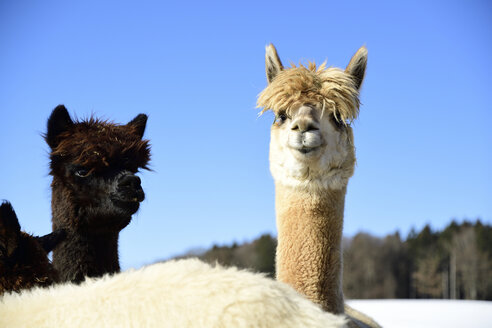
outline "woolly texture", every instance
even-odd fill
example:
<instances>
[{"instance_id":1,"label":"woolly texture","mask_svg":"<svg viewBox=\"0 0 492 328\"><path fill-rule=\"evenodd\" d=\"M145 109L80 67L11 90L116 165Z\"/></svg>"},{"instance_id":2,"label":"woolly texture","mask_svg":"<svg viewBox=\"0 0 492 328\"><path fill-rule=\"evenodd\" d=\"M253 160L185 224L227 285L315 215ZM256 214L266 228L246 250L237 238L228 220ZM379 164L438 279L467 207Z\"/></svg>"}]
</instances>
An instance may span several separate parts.
<instances>
[{"instance_id":1,"label":"woolly texture","mask_svg":"<svg viewBox=\"0 0 492 328\"><path fill-rule=\"evenodd\" d=\"M130 271L97 279L89 279L80 285L68 284L55 286L49 289L37 289L19 294L9 294L0 299L0 327L6 327L198 327L202 328L213 327L326 327L345 327L345 317L324 312L317 306L294 291L291 287L260 275L232 268L212 267L197 260L192 259L157 264L135 271Z\"/></svg>"},{"instance_id":2,"label":"woolly texture","mask_svg":"<svg viewBox=\"0 0 492 328\"><path fill-rule=\"evenodd\" d=\"M120 125L105 121L92 118L74 123L68 130L61 133L57 136L59 142L56 148L52 150L51 156L52 162L52 168L58 157L62 157L66 161L70 161L75 164L87 167L91 169L91 173L103 170L105 168L117 165L124 166L133 166L135 170L139 167L148 169L147 165L150 159L150 148L148 140L143 140L137 137L138 134L135 127L131 125Z\"/></svg>"},{"instance_id":3,"label":"woolly texture","mask_svg":"<svg viewBox=\"0 0 492 328\"><path fill-rule=\"evenodd\" d=\"M345 193L347 188L339 190L326 190L322 193L304 192L276 184L276 206L278 237L276 260L277 279L288 284L312 301L321 305L324 310L334 313L343 313L342 270L342 261L341 244Z\"/></svg>"},{"instance_id":4,"label":"woolly texture","mask_svg":"<svg viewBox=\"0 0 492 328\"><path fill-rule=\"evenodd\" d=\"M146 114L140 114L127 124L121 125L93 118L73 122L65 106L59 105L53 111L48 120L45 138L51 149L50 162L52 180L52 215L53 229L65 229L68 237L53 252L53 263L60 276L61 281L81 281L87 276L96 277L120 271L118 256L118 233L131 222L131 217L138 209L145 196L139 178L135 175L140 168L146 169L150 157L149 140L142 140L147 120Z\"/></svg>"},{"instance_id":5,"label":"woolly texture","mask_svg":"<svg viewBox=\"0 0 492 328\"><path fill-rule=\"evenodd\" d=\"M332 67L326 68L325 62L317 68L315 63L310 62L307 67L300 64L298 68L293 64L291 68L281 70L274 79L260 94L257 101L257 107L263 107L262 113L270 109L277 113L284 110L289 116L291 111L296 109L303 105L308 104L315 106L320 109L329 111L341 122L346 123L357 118L359 111L359 92L353 77L340 69Z\"/></svg>"},{"instance_id":6,"label":"woolly texture","mask_svg":"<svg viewBox=\"0 0 492 328\"><path fill-rule=\"evenodd\" d=\"M263 107L263 112L270 109L277 115L271 130L270 165L276 188L276 214L278 234L278 243L276 257L276 272L278 280L286 283L315 303L320 304L325 311L339 314L344 312L344 303L342 287L342 249L341 244L345 196L348 180L352 176L356 159L352 131L348 123L357 118L359 111L359 89L364 78L367 61L367 49L361 47L352 58L346 69L327 68L324 63L318 67L312 62L306 67L302 65L284 69L275 47L271 44L266 47L265 63L267 79L269 84L259 96L257 103L258 107ZM367 326L378 327L375 322L357 311L349 309L352 316L351 326Z\"/></svg>"},{"instance_id":7,"label":"woolly texture","mask_svg":"<svg viewBox=\"0 0 492 328\"><path fill-rule=\"evenodd\" d=\"M31 288L37 286L47 286L58 280L58 276L52 265L49 261L47 254L35 237L20 230L20 226L16 215L10 203L5 202L0 205L0 296L5 292L17 292L23 289Z\"/></svg>"},{"instance_id":8,"label":"woolly texture","mask_svg":"<svg viewBox=\"0 0 492 328\"><path fill-rule=\"evenodd\" d=\"M0 259L0 296L5 292L12 291L18 292L23 289L27 289L37 286L48 286L59 279L57 273L53 268L48 258L46 253L32 235L30 235L24 232L20 232L18 246L13 254L11 258L4 259Z\"/></svg>"}]
</instances>

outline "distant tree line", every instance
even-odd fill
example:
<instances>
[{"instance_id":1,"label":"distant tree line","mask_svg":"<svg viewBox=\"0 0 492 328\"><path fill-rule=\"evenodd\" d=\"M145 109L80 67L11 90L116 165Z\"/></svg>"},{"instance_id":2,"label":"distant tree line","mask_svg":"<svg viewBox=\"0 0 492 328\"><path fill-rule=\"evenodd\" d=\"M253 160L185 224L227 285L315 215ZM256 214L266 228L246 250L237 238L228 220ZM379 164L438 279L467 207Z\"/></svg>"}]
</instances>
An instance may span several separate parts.
<instances>
[{"instance_id":1,"label":"distant tree line","mask_svg":"<svg viewBox=\"0 0 492 328\"><path fill-rule=\"evenodd\" d=\"M224 266L234 266L256 272L261 272L273 278L275 273L275 254L277 242L275 238L268 234L264 234L257 239L249 243L244 243L240 245L234 243L230 246L221 246L215 245L208 250L204 250L198 251L194 250L182 256L175 257L182 258L197 257L206 262L211 264L218 263Z\"/></svg>"},{"instance_id":2,"label":"distant tree line","mask_svg":"<svg viewBox=\"0 0 492 328\"><path fill-rule=\"evenodd\" d=\"M492 300L492 226L483 224L478 220L473 223L466 221L460 224L454 221L442 231L434 231L427 225L419 232L412 230L404 241L397 232L381 239L366 233L360 233L352 238L345 238L343 242L344 252L344 272L343 285L346 298L360 299L373 298L435 298ZM276 238L266 234L251 242L239 245L235 243L230 246L214 246L210 249L198 254L188 254L182 257L197 256L208 263L219 263L226 266L235 266L265 273L271 277L275 276L275 260Z\"/></svg>"}]
</instances>

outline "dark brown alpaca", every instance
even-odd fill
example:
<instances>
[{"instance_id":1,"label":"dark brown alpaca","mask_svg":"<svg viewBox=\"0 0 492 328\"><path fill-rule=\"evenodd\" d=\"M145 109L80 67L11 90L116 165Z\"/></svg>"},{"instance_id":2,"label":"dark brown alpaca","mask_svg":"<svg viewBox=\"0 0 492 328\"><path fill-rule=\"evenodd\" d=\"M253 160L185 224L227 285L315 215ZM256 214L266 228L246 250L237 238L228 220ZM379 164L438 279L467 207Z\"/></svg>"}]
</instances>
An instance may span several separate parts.
<instances>
[{"instance_id":1,"label":"dark brown alpaca","mask_svg":"<svg viewBox=\"0 0 492 328\"><path fill-rule=\"evenodd\" d=\"M56 231L43 237L35 237L20 230L20 226L16 215L10 203L4 201L0 206L0 296L5 292L18 291L36 286L47 286L59 280L56 271L46 255L64 238L64 231Z\"/></svg>"},{"instance_id":2,"label":"dark brown alpaca","mask_svg":"<svg viewBox=\"0 0 492 328\"><path fill-rule=\"evenodd\" d=\"M135 175L139 169L147 169L150 153L148 141L142 140L148 116L141 114L124 126L91 118L83 121L72 121L65 107L61 105L54 109L47 123L47 132L45 138L51 150L52 199L52 216L53 230L65 229L68 237L53 251L53 262L55 269L59 272L61 281L81 282L86 276L95 277L108 273L114 273L120 270L118 255L118 234L131 220L131 216L138 210L140 202L145 198L139 178Z\"/></svg>"}]
</instances>

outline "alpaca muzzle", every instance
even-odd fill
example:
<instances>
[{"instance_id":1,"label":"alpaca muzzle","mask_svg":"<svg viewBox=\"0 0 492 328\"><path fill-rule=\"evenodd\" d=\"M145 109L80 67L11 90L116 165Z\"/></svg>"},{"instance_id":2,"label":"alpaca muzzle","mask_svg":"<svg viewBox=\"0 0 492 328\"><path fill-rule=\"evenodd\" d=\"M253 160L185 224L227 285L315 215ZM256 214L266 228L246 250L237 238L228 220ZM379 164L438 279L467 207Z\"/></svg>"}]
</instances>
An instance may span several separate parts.
<instances>
[{"instance_id":1,"label":"alpaca muzzle","mask_svg":"<svg viewBox=\"0 0 492 328\"><path fill-rule=\"evenodd\" d=\"M320 125L316 109L310 106L302 106L296 116L290 124L288 134L288 145L290 148L303 154L309 153L319 148L323 143L323 138L320 129Z\"/></svg>"},{"instance_id":2,"label":"alpaca muzzle","mask_svg":"<svg viewBox=\"0 0 492 328\"><path fill-rule=\"evenodd\" d=\"M131 174L126 174L118 179L117 186L117 193L118 197L117 197L119 201L129 202L133 202L138 203L144 200L145 195L141 186L141 181L139 177L135 175Z\"/></svg>"},{"instance_id":3,"label":"alpaca muzzle","mask_svg":"<svg viewBox=\"0 0 492 328\"><path fill-rule=\"evenodd\" d=\"M114 206L115 206L121 210L126 214L133 214L137 212L139 207L140 202L145 199L145 195L143 190L141 186L141 181L139 177L128 171L124 171L116 178L112 188L113 188L113 192L110 195L110 199Z\"/></svg>"},{"instance_id":4,"label":"alpaca muzzle","mask_svg":"<svg viewBox=\"0 0 492 328\"><path fill-rule=\"evenodd\" d=\"M292 149L301 153L306 154L319 148L323 144L323 140L320 132L317 128L316 130L300 131L290 131L288 138L288 146Z\"/></svg>"}]
</instances>

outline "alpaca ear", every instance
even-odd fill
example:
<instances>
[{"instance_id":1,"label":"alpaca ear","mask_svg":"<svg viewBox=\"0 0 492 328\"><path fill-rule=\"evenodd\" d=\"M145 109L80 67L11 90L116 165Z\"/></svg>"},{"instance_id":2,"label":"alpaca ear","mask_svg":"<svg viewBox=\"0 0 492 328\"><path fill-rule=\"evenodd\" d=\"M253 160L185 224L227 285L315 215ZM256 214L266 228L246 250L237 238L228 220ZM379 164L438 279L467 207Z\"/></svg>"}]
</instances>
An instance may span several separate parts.
<instances>
[{"instance_id":1,"label":"alpaca ear","mask_svg":"<svg viewBox=\"0 0 492 328\"><path fill-rule=\"evenodd\" d=\"M283 66L277 53L276 48L272 45L274 44L269 44L266 48L265 60L266 68L266 74L268 82L268 83L272 83L272 82L277 75L283 70Z\"/></svg>"},{"instance_id":2,"label":"alpaca ear","mask_svg":"<svg viewBox=\"0 0 492 328\"><path fill-rule=\"evenodd\" d=\"M6 257L11 256L17 247L19 242L20 232L20 226L16 215L10 203L5 200L0 207L0 257Z\"/></svg>"},{"instance_id":3,"label":"alpaca ear","mask_svg":"<svg viewBox=\"0 0 492 328\"><path fill-rule=\"evenodd\" d=\"M354 79L356 88L360 90L364 77L367 63L368 53L366 46L362 46L354 55L347 66L345 72L351 75Z\"/></svg>"},{"instance_id":4,"label":"alpaca ear","mask_svg":"<svg viewBox=\"0 0 492 328\"><path fill-rule=\"evenodd\" d=\"M133 129L134 133L138 135L141 139L142 138L145 130L148 117L144 114L139 114L132 120L125 126L127 126Z\"/></svg>"},{"instance_id":5,"label":"alpaca ear","mask_svg":"<svg viewBox=\"0 0 492 328\"><path fill-rule=\"evenodd\" d=\"M44 236L36 237L35 238L45 251L47 253L51 252L61 241L65 240L66 236L66 231L63 229L58 229Z\"/></svg>"},{"instance_id":6,"label":"alpaca ear","mask_svg":"<svg viewBox=\"0 0 492 328\"><path fill-rule=\"evenodd\" d=\"M49 146L53 149L57 147L59 142L58 137L61 133L66 131L74 124L67 110L64 105L58 105L53 111L48 120L47 125L47 132L45 138Z\"/></svg>"}]
</instances>

